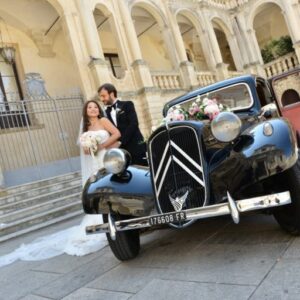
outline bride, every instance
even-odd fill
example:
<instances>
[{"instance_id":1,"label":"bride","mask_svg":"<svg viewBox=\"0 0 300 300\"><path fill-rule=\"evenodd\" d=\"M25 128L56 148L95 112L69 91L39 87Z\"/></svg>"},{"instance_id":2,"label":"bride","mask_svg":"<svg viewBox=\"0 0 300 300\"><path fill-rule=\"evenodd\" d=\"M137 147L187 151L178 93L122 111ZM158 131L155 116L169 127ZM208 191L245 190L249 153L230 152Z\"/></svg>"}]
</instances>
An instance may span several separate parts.
<instances>
[{"instance_id":1,"label":"bride","mask_svg":"<svg viewBox=\"0 0 300 300\"><path fill-rule=\"evenodd\" d=\"M0 257L0 267L7 265L17 260L24 260L33 261L51 258L65 253L71 255L82 256L99 250L106 245L106 235L85 235L85 228L87 226L102 223L102 215L85 215L80 225L63 230L51 235L40 238L27 245L22 244L19 248L8 254ZM93 155L89 148L81 147L81 158L82 184L84 185L87 179L96 171L103 167L103 158L107 148L119 147L120 132L108 119L104 117L103 112L99 104L94 99L86 102L83 108L83 117L81 129L81 133L87 132L92 135L97 136L100 140L97 153Z\"/></svg>"}]
</instances>

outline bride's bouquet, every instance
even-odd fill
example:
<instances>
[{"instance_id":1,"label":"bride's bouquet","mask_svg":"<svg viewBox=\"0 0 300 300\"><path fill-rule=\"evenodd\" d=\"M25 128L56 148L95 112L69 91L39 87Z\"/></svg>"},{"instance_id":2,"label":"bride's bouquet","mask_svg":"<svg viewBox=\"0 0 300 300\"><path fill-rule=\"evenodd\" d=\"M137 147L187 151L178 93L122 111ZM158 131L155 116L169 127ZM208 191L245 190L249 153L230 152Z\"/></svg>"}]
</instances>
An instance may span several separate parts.
<instances>
[{"instance_id":1,"label":"bride's bouquet","mask_svg":"<svg viewBox=\"0 0 300 300\"><path fill-rule=\"evenodd\" d=\"M101 144L101 140L100 136L88 131L89 132L84 132L80 137L80 142L81 146L85 148L89 148L90 152L92 156L96 155L98 150L98 145Z\"/></svg>"}]
</instances>

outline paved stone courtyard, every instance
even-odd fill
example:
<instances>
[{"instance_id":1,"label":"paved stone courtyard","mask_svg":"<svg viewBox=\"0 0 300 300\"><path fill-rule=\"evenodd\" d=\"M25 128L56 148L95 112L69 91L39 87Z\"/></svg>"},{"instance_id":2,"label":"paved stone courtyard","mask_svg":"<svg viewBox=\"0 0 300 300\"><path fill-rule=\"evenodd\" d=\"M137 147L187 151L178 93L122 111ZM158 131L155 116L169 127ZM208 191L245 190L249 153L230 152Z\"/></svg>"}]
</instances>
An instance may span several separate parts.
<instances>
[{"instance_id":1,"label":"paved stone courtyard","mask_svg":"<svg viewBox=\"0 0 300 300\"><path fill-rule=\"evenodd\" d=\"M15 299L37 300L54 299L111 299L133 299L210 299L300 299L300 238L292 237L282 232L271 216L260 214L252 214L242 217L240 225L234 225L229 217L212 219L199 222L184 230L176 230L168 228L146 233L142 235L142 250L138 258L129 262L122 263L115 259L109 248L105 247L99 252L82 257L63 255L49 260L34 262L19 261L0 269L0 300ZM0 249L0 255L8 253L23 243L27 243L40 236L54 232L79 223L80 219L74 220L53 226L20 238L2 243Z\"/></svg>"}]
</instances>

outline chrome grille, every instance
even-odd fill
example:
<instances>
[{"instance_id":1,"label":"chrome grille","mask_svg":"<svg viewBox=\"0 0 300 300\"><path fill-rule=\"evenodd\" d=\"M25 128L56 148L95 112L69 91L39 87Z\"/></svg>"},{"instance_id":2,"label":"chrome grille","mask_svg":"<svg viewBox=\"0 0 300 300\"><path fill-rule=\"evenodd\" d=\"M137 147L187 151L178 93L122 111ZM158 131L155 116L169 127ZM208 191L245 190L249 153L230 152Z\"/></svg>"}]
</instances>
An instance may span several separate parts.
<instances>
[{"instance_id":1,"label":"chrome grille","mask_svg":"<svg viewBox=\"0 0 300 300\"><path fill-rule=\"evenodd\" d=\"M182 209L186 209L204 206L207 198L205 184L206 186L206 180L204 175L203 158L201 142L196 131L193 127L183 125L179 125L168 129L166 128L151 139L149 146L150 161L158 208L161 213L171 212L175 210L170 198L174 199L177 197L182 197L188 190L188 195Z\"/></svg>"}]
</instances>

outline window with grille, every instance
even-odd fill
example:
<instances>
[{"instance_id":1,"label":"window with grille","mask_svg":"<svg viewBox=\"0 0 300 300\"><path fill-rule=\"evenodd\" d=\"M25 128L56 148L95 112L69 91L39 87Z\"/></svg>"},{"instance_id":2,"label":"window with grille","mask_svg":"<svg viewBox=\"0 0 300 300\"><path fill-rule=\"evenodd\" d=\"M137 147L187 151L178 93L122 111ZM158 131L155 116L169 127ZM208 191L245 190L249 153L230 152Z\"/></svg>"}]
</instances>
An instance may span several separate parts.
<instances>
[{"instance_id":1,"label":"window with grille","mask_svg":"<svg viewBox=\"0 0 300 300\"><path fill-rule=\"evenodd\" d=\"M104 55L105 59L108 63L111 71L116 78L122 78L124 73L120 62L118 54L112 53L105 53Z\"/></svg>"}]
</instances>

